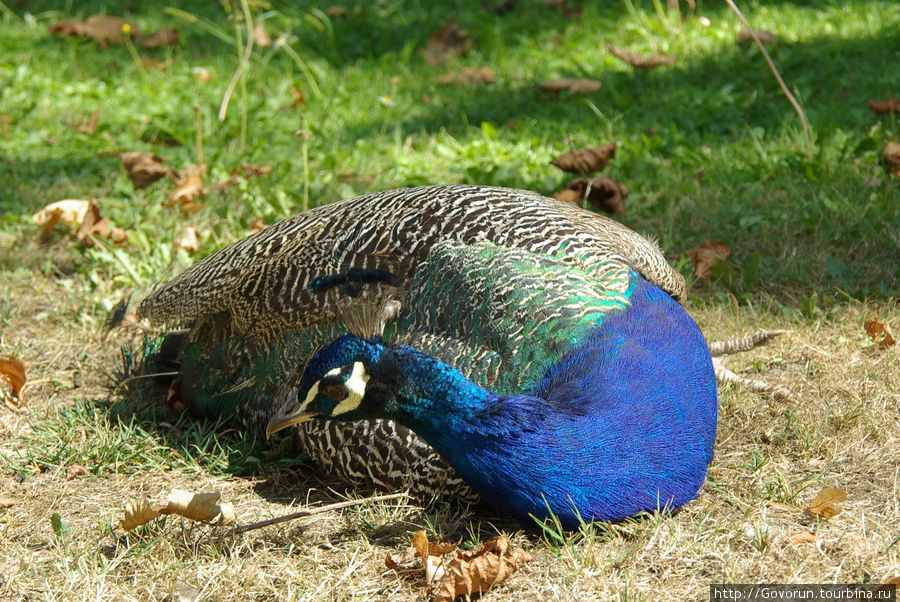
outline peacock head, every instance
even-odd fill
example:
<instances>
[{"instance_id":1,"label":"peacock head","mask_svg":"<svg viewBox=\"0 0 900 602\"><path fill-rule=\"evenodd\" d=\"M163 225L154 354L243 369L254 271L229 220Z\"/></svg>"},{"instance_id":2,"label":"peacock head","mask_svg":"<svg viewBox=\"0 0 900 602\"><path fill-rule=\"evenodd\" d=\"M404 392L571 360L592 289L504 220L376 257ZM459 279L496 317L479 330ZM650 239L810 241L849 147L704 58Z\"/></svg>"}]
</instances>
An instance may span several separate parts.
<instances>
[{"instance_id":1,"label":"peacock head","mask_svg":"<svg viewBox=\"0 0 900 602\"><path fill-rule=\"evenodd\" d=\"M395 372L390 365L391 347L379 337L364 338L351 334L346 334L316 350L299 374L299 380L289 386L278 398L276 409L268 423L266 431L267 438L275 432L317 417L323 417L342 420L355 420L383 416L386 404L396 395L393 385Z\"/></svg>"}]
</instances>

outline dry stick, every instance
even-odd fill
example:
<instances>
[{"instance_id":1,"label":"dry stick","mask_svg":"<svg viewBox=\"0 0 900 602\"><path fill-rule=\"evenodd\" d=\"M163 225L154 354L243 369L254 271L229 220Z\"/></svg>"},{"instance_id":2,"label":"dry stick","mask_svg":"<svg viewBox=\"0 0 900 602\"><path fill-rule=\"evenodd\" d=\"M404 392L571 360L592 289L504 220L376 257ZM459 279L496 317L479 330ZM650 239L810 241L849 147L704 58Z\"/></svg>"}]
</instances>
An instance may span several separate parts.
<instances>
[{"instance_id":1,"label":"dry stick","mask_svg":"<svg viewBox=\"0 0 900 602\"><path fill-rule=\"evenodd\" d=\"M781 89L799 116L802 124L807 153L811 152L810 126L804 111L796 99L792 94L787 87L774 63L767 52L756 32L750 25L740 10L732 0L725 0L751 34L752 38L764 57L767 63L774 75Z\"/></svg>"},{"instance_id":2,"label":"dry stick","mask_svg":"<svg viewBox=\"0 0 900 602\"><path fill-rule=\"evenodd\" d=\"M245 525L239 525L235 528L238 533L242 533L280 523L337 509L365 504L364 503L390 500L409 496L407 493L392 494L372 497L356 500L349 500L341 502L304 510L274 518Z\"/></svg>"}]
</instances>

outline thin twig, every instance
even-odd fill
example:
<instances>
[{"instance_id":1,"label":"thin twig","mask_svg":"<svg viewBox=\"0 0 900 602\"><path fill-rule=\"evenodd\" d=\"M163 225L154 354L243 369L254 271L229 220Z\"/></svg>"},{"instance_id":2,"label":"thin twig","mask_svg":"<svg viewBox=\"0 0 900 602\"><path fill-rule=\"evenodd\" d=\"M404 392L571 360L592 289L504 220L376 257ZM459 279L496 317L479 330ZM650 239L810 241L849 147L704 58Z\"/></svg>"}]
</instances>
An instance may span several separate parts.
<instances>
[{"instance_id":1,"label":"thin twig","mask_svg":"<svg viewBox=\"0 0 900 602\"><path fill-rule=\"evenodd\" d=\"M810 127L806 115L799 103L789 90L775 65L758 36L756 32L751 26L740 10L732 0L725 0L726 2L737 15L749 32L775 77L781 89L797 113L800 119L802 124L807 153L811 152L812 144L811 146Z\"/></svg>"},{"instance_id":2,"label":"thin twig","mask_svg":"<svg viewBox=\"0 0 900 602\"><path fill-rule=\"evenodd\" d=\"M356 500L349 500L345 501L303 510L278 517L244 525L240 525L236 526L236 531L241 533L304 517L352 506L360 505L371 502L383 501L407 497L407 493L392 494L377 496Z\"/></svg>"}]
</instances>

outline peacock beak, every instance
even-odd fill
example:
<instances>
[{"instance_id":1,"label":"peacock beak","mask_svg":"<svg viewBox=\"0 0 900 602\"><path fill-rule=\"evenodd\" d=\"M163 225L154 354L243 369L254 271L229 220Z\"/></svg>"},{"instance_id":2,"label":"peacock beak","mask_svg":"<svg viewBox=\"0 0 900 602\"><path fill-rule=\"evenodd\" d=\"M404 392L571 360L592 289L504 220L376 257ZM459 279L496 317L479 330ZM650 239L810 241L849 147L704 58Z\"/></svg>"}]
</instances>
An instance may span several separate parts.
<instances>
[{"instance_id":1,"label":"peacock beak","mask_svg":"<svg viewBox=\"0 0 900 602\"><path fill-rule=\"evenodd\" d=\"M297 401L297 394L295 390L287 400L286 406L287 412L276 412L270 419L266 428L266 439L268 440L272 434L288 427L308 421L314 418L319 413L306 411L306 403L300 405Z\"/></svg>"}]
</instances>

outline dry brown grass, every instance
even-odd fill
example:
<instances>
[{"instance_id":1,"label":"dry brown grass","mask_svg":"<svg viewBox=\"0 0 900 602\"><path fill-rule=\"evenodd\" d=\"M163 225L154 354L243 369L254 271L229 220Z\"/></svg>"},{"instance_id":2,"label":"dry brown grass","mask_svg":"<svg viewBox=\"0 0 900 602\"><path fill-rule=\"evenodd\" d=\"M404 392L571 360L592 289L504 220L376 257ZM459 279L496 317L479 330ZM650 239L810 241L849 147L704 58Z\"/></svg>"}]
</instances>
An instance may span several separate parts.
<instances>
[{"instance_id":1,"label":"dry brown grass","mask_svg":"<svg viewBox=\"0 0 900 602\"><path fill-rule=\"evenodd\" d=\"M29 413L0 412L0 496L15 499L15 506L0 512L0 599L154 600L187 591L207 600L421 599L419 576L399 575L384 568L384 555L408 545L410 533L423 527L441 534L489 537L497 524L535 555L535 560L482 599L607 600L614 598L660 600L707 599L709 583L818 582L877 582L900 574L900 349L878 350L867 341L862 321L872 313L900 327L896 301L837 305L824 320L808 321L795 314L784 316L776 303L762 298L753 309L715 305L693 308L694 315L712 339L764 328L787 328L793 331L765 348L732 359L729 367L745 372L761 367L760 377L786 385L796 393L792 401L780 401L728 387L722 393L719 437L709 481L700 497L674 516L645 516L617 525L596 524L548 543L532 531L516 531L512 523L494 523L483 512L462 520L447 506L425 510L401 501L332 513L235 536L232 532L170 519L144 527L120 540L109 531L125 501L145 495L157 500L174 488L219 491L236 506L239 522L250 522L290 512L286 490L304 498L297 471L263 466L253 479L233 477L175 457L152 432L125 429L110 417L105 377L117 360L116 344L101 339L98 293L73 290L51 279L39 279L7 289L16 301L4 322L3 352L22 356L29 366ZM849 498L837 518L819 522L800 511L823 486L844 488ZM95 450L119 432L135 438L138 456L117 462ZM92 475L66 481L66 461L77 458L99 458ZM66 446L48 444L48 426L66 417ZM56 512L74 529L62 542L57 539L49 521ZM790 545L790 537L808 529L818 533L814 544ZM29 458L41 460L29 468L19 466Z\"/></svg>"}]
</instances>

